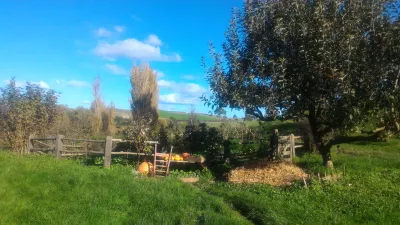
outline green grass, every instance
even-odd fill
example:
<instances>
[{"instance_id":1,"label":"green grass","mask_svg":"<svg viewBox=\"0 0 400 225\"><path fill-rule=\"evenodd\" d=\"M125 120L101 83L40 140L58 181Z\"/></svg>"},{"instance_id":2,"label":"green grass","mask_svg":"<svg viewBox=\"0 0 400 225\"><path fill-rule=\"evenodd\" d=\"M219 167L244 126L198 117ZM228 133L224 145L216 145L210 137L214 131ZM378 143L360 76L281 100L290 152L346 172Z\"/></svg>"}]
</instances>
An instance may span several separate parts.
<instances>
[{"instance_id":1,"label":"green grass","mask_svg":"<svg viewBox=\"0 0 400 225\"><path fill-rule=\"evenodd\" d=\"M177 120L188 120L189 116L187 113L181 112L167 111L159 110L159 117L162 118L174 118ZM196 116L198 120L203 121L217 121L220 119L214 116L205 115L207 114L196 113Z\"/></svg>"},{"instance_id":2,"label":"green grass","mask_svg":"<svg viewBox=\"0 0 400 225\"><path fill-rule=\"evenodd\" d=\"M159 110L159 118L164 119L174 118L177 120L188 120L188 114L184 112L169 111ZM219 121L219 118L200 113L196 113L197 119L201 121ZM130 110L120 109L116 109L116 115L119 116L127 118L131 117L131 112Z\"/></svg>"},{"instance_id":3,"label":"green grass","mask_svg":"<svg viewBox=\"0 0 400 225\"><path fill-rule=\"evenodd\" d=\"M248 224L250 223L235 211L220 198L211 196L197 188L181 182L173 178L164 179L134 178L130 170L125 167L115 167L109 170L95 167L83 166L71 160L56 160L50 157L34 155L25 156L15 155L0 151L0 224Z\"/></svg>"},{"instance_id":4,"label":"green grass","mask_svg":"<svg viewBox=\"0 0 400 225\"><path fill-rule=\"evenodd\" d=\"M399 222L400 213L400 140L393 140L387 143L372 142L363 137L351 140L347 139L347 143L341 144L340 151L333 154L336 170L346 169L346 177L333 184L321 182L316 178L306 190L301 182L297 183L290 187L284 187L278 188L265 185L240 185L221 183L201 186L204 190L214 195L222 197L256 224L395 224ZM310 173L325 173L326 169L321 166L320 155L310 154L297 159L297 163L302 166Z\"/></svg>"}]
</instances>

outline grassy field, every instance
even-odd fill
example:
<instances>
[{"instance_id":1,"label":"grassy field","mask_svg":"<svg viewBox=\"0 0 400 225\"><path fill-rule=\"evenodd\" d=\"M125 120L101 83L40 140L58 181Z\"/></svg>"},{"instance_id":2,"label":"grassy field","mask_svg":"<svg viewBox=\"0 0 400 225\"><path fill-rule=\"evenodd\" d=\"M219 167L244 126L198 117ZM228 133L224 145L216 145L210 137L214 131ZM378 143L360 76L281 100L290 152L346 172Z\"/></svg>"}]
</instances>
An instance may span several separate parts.
<instances>
[{"instance_id":1,"label":"grassy field","mask_svg":"<svg viewBox=\"0 0 400 225\"><path fill-rule=\"evenodd\" d=\"M0 224L167 224L342 224L397 224L400 213L400 139L394 139L386 143L372 141L369 137L360 136L338 139L337 143L341 147L334 146L333 157L337 174L346 169L346 175L335 182L327 182L314 178L308 182L308 188L300 181L289 187L275 187L258 184L231 184L224 182L202 182L196 186L184 184L172 177L164 179L135 178L127 168L120 166L114 167L110 170L95 167L83 166L72 160L57 161L51 157L41 156L20 156L0 151ZM321 157L316 154L307 154L296 158L296 163L312 174L331 174L321 164Z\"/></svg>"},{"instance_id":2,"label":"grassy field","mask_svg":"<svg viewBox=\"0 0 400 225\"><path fill-rule=\"evenodd\" d=\"M79 165L71 160L65 160L57 161L53 158L42 156L18 156L8 153L0 152L0 224L248 224L250 223L234 210L220 198L211 196L197 188L183 183L172 178L166 179L153 179L133 178L130 170L124 167L115 167L110 170Z\"/></svg>"},{"instance_id":3,"label":"grassy field","mask_svg":"<svg viewBox=\"0 0 400 225\"><path fill-rule=\"evenodd\" d=\"M400 213L400 139L393 140L388 143L370 142L367 137L354 137L341 140L347 142L340 144L339 152L335 151L333 155L337 172L341 172L345 166L346 174L342 179L334 183L320 182L318 178L312 181L306 190L301 182L289 187L278 188L264 185L245 185L221 183L206 185L202 185L203 190L214 195L223 197L225 201L231 204L244 215L257 224L395 224L399 222ZM310 154L297 159L297 163L303 167L307 172L315 174L328 172L321 165L320 155Z\"/></svg>"},{"instance_id":4,"label":"grassy field","mask_svg":"<svg viewBox=\"0 0 400 225\"><path fill-rule=\"evenodd\" d=\"M170 111L159 110L159 118L164 119L162 118L166 119L171 118L171 117L176 119L177 120L188 120L188 114L184 112L180 112ZM219 121L219 118L200 113L196 113L198 120L203 121ZM130 110L120 109L116 109L116 115L119 116L126 118L132 117L131 116L131 112Z\"/></svg>"}]
</instances>

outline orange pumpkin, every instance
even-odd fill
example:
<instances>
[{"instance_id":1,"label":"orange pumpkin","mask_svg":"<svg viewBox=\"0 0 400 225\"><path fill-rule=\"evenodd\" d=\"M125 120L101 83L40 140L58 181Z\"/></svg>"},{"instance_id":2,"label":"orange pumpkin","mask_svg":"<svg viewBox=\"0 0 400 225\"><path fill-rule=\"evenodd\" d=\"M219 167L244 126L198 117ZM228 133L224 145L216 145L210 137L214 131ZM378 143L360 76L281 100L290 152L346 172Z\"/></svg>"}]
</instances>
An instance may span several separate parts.
<instances>
[{"instance_id":1,"label":"orange pumpkin","mask_svg":"<svg viewBox=\"0 0 400 225\"><path fill-rule=\"evenodd\" d=\"M183 153L182 156L184 158L188 157L189 156L191 155L188 153Z\"/></svg>"},{"instance_id":2,"label":"orange pumpkin","mask_svg":"<svg viewBox=\"0 0 400 225\"><path fill-rule=\"evenodd\" d=\"M151 170L152 164L150 163L144 162L140 164L138 168L138 172L144 174L148 174Z\"/></svg>"}]
</instances>

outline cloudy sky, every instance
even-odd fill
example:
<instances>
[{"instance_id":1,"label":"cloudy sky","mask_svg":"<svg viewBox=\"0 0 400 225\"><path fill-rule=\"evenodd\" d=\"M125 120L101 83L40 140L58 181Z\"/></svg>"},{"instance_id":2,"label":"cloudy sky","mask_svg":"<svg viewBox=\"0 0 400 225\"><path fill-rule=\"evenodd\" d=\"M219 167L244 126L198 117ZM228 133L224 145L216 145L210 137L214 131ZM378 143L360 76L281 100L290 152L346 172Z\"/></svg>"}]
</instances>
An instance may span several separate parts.
<instances>
[{"instance_id":1,"label":"cloudy sky","mask_svg":"<svg viewBox=\"0 0 400 225\"><path fill-rule=\"evenodd\" d=\"M117 108L129 109L129 71L134 61L148 62L157 73L160 92L159 109L181 111L188 111L190 103L194 103L196 111L206 113L210 110L198 99L203 94L207 94L209 90L201 65L201 56L208 56L208 41L212 41L219 46L224 40L224 33L229 23L232 7L242 7L243 0L157 0L135 1L131 0L97 1L91 0L49 1L0 1L0 61L0 86L4 86L10 78L15 77L18 85L22 85L27 81L34 82L45 88L50 88L62 93L58 102L72 107L85 106L92 100L91 83L96 76L100 76L103 96L106 102L113 101ZM236 114L241 117L243 113L227 111L229 116Z\"/></svg>"}]
</instances>

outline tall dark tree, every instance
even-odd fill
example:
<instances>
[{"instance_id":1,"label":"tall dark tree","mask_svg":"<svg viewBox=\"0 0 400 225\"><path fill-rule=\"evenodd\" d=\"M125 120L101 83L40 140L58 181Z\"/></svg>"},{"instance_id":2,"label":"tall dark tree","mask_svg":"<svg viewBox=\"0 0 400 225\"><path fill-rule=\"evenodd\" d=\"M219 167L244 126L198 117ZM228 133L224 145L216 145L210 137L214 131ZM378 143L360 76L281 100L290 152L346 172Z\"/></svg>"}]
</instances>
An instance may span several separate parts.
<instances>
[{"instance_id":1,"label":"tall dark tree","mask_svg":"<svg viewBox=\"0 0 400 225\"><path fill-rule=\"evenodd\" d=\"M393 40L390 44L385 41L398 30L398 18L399 12L395 10L394 1L333 0L323 1L246 1L243 10L234 10L230 25L226 33L226 41L223 45L223 54L217 53L210 43L210 53L213 63L210 68L205 66L209 84L213 93L209 98L203 98L207 104L216 107L229 107L237 109L244 109L246 113L265 121L279 118L288 119L308 119L315 143L326 165L333 166L330 151L330 141L326 139L328 133L335 129L350 129L368 113L373 112L378 94L384 81L384 75L378 77L376 72L385 73L388 67L380 58L391 45L400 45ZM382 68L378 72L377 67Z\"/></svg>"}]
</instances>

